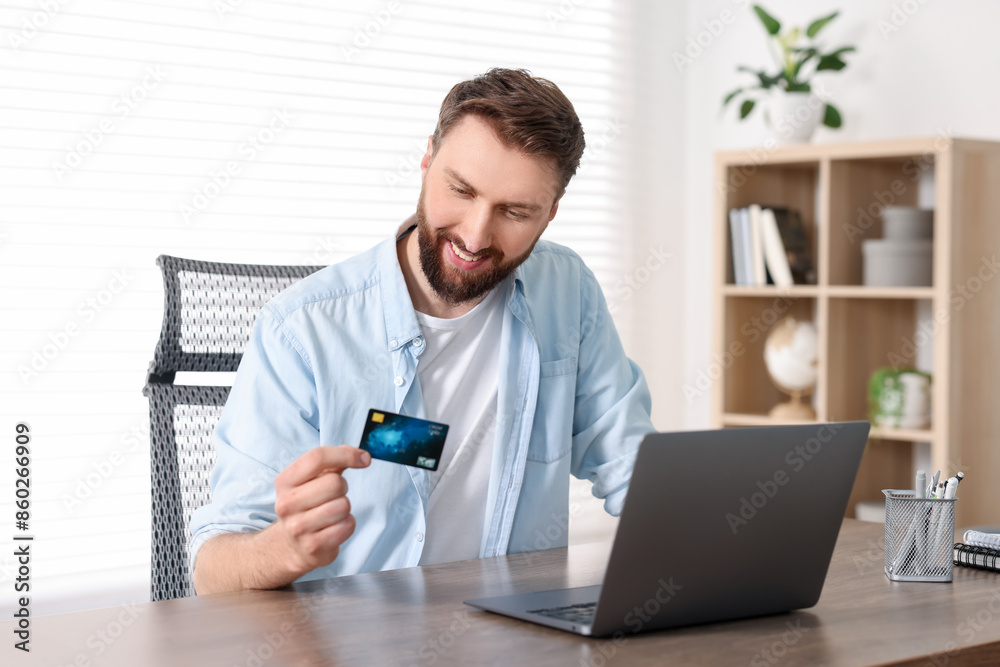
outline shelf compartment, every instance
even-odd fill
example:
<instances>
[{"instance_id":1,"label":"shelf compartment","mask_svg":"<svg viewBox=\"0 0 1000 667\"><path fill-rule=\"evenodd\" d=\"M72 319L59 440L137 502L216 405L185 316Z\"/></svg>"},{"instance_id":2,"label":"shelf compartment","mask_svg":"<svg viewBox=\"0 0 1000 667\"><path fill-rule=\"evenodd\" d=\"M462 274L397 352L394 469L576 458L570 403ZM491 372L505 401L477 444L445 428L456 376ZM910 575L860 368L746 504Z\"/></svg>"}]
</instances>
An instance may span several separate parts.
<instances>
[{"instance_id":1,"label":"shelf compartment","mask_svg":"<svg viewBox=\"0 0 1000 667\"><path fill-rule=\"evenodd\" d=\"M721 213L724 217L726 246L724 283L735 284L733 273L732 242L728 210L757 204L764 208L784 206L799 212L805 231L808 249L814 265L818 264L817 245L817 202L820 174L820 163L816 161L774 164L720 164L725 180L722 196L725 202L724 209Z\"/></svg>"},{"instance_id":2,"label":"shelf compartment","mask_svg":"<svg viewBox=\"0 0 1000 667\"><path fill-rule=\"evenodd\" d=\"M845 421L868 418L868 384L873 371L884 367L909 367L914 365L916 351L911 343L917 327L918 301L913 299L883 299L876 301L846 298L831 298L829 302L828 335L829 382L827 395L828 417L831 421Z\"/></svg>"},{"instance_id":3,"label":"shelf compartment","mask_svg":"<svg viewBox=\"0 0 1000 667\"><path fill-rule=\"evenodd\" d=\"M864 159L830 160L830 214L828 278L826 282L830 285L863 285L862 240L883 238L882 211L885 205L917 206L921 178L934 167L934 156L927 154Z\"/></svg>"},{"instance_id":4,"label":"shelf compartment","mask_svg":"<svg viewBox=\"0 0 1000 667\"><path fill-rule=\"evenodd\" d=\"M775 387L771 381L764 362L764 345L768 334L777 322L788 316L792 316L801 321L816 322L816 298L795 298L774 294L770 296L752 296L725 299L724 335L725 353L722 358L716 358L713 362L722 367L724 393L723 413L766 415L776 404L788 400L788 396Z\"/></svg>"},{"instance_id":5,"label":"shelf compartment","mask_svg":"<svg viewBox=\"0 0 1000 667\"><path fill-rule=\"evenodd\" d=\"M846 516L855 517L855 504L864 501L885 501L881 489L908 489L913 487L913 447L911 442L896 440L870 438L863 456L848 503Z\"/></svg>"}]
</instances>

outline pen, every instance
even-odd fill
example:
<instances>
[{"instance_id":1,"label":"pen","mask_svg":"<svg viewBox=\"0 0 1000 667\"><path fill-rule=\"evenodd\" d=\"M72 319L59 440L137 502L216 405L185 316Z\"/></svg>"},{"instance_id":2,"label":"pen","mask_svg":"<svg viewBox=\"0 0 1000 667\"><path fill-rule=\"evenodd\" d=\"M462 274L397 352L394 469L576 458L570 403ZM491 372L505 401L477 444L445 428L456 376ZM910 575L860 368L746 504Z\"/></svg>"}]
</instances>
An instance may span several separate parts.
<instances>
[{"instance_id":1,"label":"pen","mask_svg":"<svg viewBox=\"0 0 1000 667\"><path fill-rule=\"evenodd\" d=\"M933 511L931 537L933 541L929 547L935 575L946 570L951 556L951 541L946 533L950 524L947 517L951 516L953 508L948 508L945 503L936 503ZM952 500L956 498L956 492L959 481L957 477L953 477L938 483L939 490L937 498Z\"/></svg>"},{"instance_id":2,"label":"pen","mask_svg":"<svg viewBox=\"0 0 1000 667\"><path fill-rule=\"evenodd\" d=\"M939 480L941 472L939 469L934 475L930 483L928 496L933 498L933 495L936 490Z\"/></svg>"},{"instance_id":3,"label":"pen","mask_svg":"<svg viewBox=\"0 0 1000 667\"><path fill-rule=\"evenodd\" d=\"M916 559L914 564L917 572L921 574L926 570L928 563L927 541L928 537L928 503L915 504L916 510L913 525L913 532L916 549ZM924 470L917 470L915 478L915 498L927 498L927 480Z\"/></svg>"}]
</instances>

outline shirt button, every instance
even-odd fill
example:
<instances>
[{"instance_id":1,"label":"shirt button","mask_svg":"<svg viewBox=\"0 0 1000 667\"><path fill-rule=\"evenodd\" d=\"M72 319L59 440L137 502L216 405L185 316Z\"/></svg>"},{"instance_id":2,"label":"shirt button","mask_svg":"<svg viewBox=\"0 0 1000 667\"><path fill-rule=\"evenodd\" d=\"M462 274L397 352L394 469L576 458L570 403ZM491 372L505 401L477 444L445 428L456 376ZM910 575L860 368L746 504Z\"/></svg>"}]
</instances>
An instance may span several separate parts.
<instances>
[{"instance_id":1,"label":"shirt button","mask_svg":"<svg viewBox=\"0 0 1000 667\"><path fill-rule=\"evenodd\" d=\"M404 383L404 379L400 376L396 376L394 380L394 384L398 387L398 386L402 386Z\"/></svg>"},{"instance_id":2,"label":"shirt button","mask_svg":"<svg viewBox=\"0 0 1000 667\"><path fill-rule=\"evenodd\" d=\"M397 340L394 339L389 341L390 348L392 349L396 349L399 345Z\"/></svg>"},{"instance_id":3,"label":"shirt button","mask_svg":"<svg viewBox=\"0 0 1000 667\"><path fill-rule=\"evenodd\" d=\"M417 347L422 346L424 341L421 337L416 337L413 342L414 342L414 345L419 346Z\"/></svg>"},{"instance_id":4,"label":"shirt button","mask_svg":"<svg viewBox=\"0 0 1000 667\"><path fill-rule=\"evenodd\" d=\"M424 537L423 533L419 531L418 530L415 534L415 538L417 542L422 542Z\"/></svg>"}]
</instances>

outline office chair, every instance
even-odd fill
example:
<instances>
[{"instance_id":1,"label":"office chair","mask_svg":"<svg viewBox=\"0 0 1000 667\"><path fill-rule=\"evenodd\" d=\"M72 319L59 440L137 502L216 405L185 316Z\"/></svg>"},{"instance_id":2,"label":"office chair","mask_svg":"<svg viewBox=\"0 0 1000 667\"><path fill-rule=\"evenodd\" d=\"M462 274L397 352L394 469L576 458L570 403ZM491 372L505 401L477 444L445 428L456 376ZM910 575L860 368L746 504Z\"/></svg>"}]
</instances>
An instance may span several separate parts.
<instances>
[{"instance_id":1,"label":"office chair","mask_svg":"<svg viewBox=\"0 0 1000 667\"><path fill-rule=\"evenodd\" d=\"M163 255L157 258L164 280L164 313L160 336L142 393L149 399L150 415L152 526L151 597L154 601L194 595L189 569L189 521L194 510L211 501L209 476L216 459L210 438L229 394L229 386L185 386L173 384L178 371L236 372L259 310L281 290L323 267L231 264L192 260Z\"/></svg>"}]
</instances>

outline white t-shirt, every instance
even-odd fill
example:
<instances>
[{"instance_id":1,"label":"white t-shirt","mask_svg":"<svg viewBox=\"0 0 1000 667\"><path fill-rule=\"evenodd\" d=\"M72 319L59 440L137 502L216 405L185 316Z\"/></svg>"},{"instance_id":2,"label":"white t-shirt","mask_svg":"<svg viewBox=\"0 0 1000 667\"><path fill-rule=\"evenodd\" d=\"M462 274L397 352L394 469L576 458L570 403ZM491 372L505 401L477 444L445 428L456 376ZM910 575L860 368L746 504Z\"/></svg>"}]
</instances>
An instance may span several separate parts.
<instances>
[{"instance_id":1,"label":"white t-shirt","mask_svg":"<svg viewBox=\"0 0 1000 667\"><path fill-rule=\"evenodd\" d=\"M498 362L503 316L503 286L498 286L485 299L469 312L457 318L443 319L416 312L427 347L420 356L417 369L428 419L450 425L439 469L431 473L425 541L420 565L478 558L485 516L495 430L498 387Z\"/></svg>"}]
</instances>

